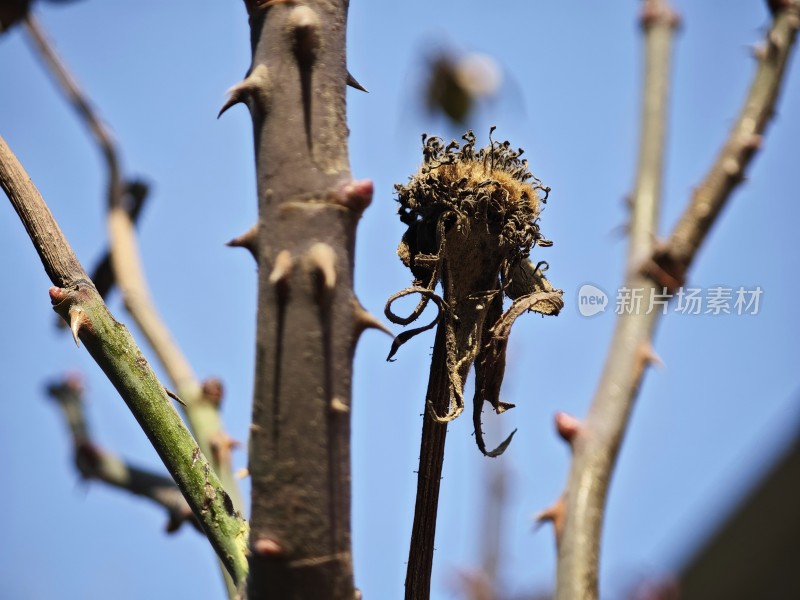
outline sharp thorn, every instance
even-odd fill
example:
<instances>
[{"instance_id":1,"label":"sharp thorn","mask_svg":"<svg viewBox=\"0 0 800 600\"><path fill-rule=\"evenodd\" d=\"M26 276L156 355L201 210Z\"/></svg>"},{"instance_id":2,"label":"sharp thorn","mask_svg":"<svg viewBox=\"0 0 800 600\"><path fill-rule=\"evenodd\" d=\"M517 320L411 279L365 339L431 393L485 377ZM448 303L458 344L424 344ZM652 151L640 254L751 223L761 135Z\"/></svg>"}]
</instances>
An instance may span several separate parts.
<instances>
[{"instance_id":1,"label":"sharp thorn","mask_svg":"<svg viewBox=\"0 0 800 600\"><path fill-rule=\"evenodd\" d=\"M282 283L286 284L293 268L293 261L290 252L287 250L282 250L277 256L272 270L269 277L270 284L275 285Z\"/></svg>"},{"instance_id":2,"label":"sharp thorn","mask_svg":"<svg viewBox=\"0 0 800 600\"><path fill-rule=\"evenodd\" d=\"M374 188L373 182L369 179L357 180L350 179L342 182L330 196L333 201L359 214L361 214L370 204L372 200Z\"/></svg>"},{"instance_id":3,"label":"sharp thorn","mask_svg":"<svg viewBox=\"0 0 800 600\"><path fill-rule=\"evenodd\" d=\"M164 387L165 391L168 396L183 406L186 407L187 405L177 394L165 386Z\"/></svg>"},{"instance_id":4,"label":"sharp thorn","mask_svg":"<svg viewBox=\"0 0 800 600\"><path fill-rule=\"evenodd\" d=\"M646 354L646 358L649 363L660 368L665 368L665 364L662 358L654 351L652 347L650 347L648 353Z\"/></svg>"},{"instance_id":5,"label":"sharp thorn","mask_svg":"<svg viewBox=\"0 0 800 600\"><path fill-rule=\"evenodd\" d=\"M252 549L256 555L271 557L276 557L283 554L283 550L280 544L274 539L266 537L262 537L254 541Z\"/></svg>"},{"instance_id":6,"label":"sharp thorn","mask_svg":"<svg viewBox=\"0 0 800 600\"><path fill-rule=\"evenodd\" d=\"M79 332L83 324L85 316L82 309L77 306L72 306L69 310L70 330L77 347L80 347L79 338Z\"/></svg>"},{"instance_id":7,"label":"sharp thorn","mask_svg":"<svg viewBox=\"0 0 800 600\"><path fill-rule=\"evenodd\" d=\"M230 247L241 247L248 250L256 261L258 264L258 225L256 224L243 234L227 242L226 245Z\"/></svg>"},{"instance_id":8,"label":"sharp thorn","mask_svg":"<svg viewBox=\"0 0 800 600\"><path fill-rule=\"evenodd\" d=\"M564 528L566 513L566 507L563 494L554 504L540 512L534 517L537 528L547 522L552 522L553 524L557 540L559 541Z\"/></svg>"},{"instance_id":9,"label":"sharp thorn","mask_svg":"<svg viewBox=\"0 0 800 600\"><path fill-rule=\"evenodd\" d=\"M331 401L331 410L338 413L346 413L350 412L350 407L343 401L339 397L334 397Z\"/></svg>"},{"instance_id":10,"label":"sharp thorn","mask_svg":"<svg viewBox=\"0 0 800 600\"><path fill-rule=\"evenodd\" d=\"M244 103L245 99L243 94L243 90L240 86L243 84L232 87L229 91L229 96L228 98L218 113L217 118L218 119L229 109L235 105L240 103Z\"/></svg>"},{"instance_id":11,"label":"sharp thorn","mask_svg":"<svg viewBox=\"0 0 800 600\"><path fill-rule=\"evenodd\" d=\"M318 242L312 245L309 249L307 255L307 259L311 266L321 277L322 284L327 291L332 291L336 284L336 273L335 266L336 256L334 250L330 245Z\"/></svg>"},{"instance_id":12,"label":"sharp thorn","mask_svg":"<svg viewBox=\"0 0 800 600\"><path fill-rule=\"evenodd\" d=\"M347 79L346 81L347 85L353 88L364 92L369 94L369 92L363 85L359 83L351 73L347 70Z\"/></svg>"},{"instance_id":13,"label":"sharp thorn","mask_svg":"<svg viewBox=\"0 0 800 600\"><path fill-rule=\"evenodd\" d=\"M375 329L385 333L394 339L394 335L391 330L374 315L366 310L358 301L354 299L354 317L357 334L359 334L367 329Z\"/></svg>"},{"instance_id":14,"label":"sharp thorn","mask_svg":"<svg viewBox=\"0 0 800 600\"><path fill-rule=\"evenodd\" d=\"M255 66L243 81L231 87L228 91L229 97L219 112L217 118L219 118L230 108L239 103L245 103L252 112L254 102L260 110L265 112L267 108L268 98L270 87L270 81L268 69L265 65L260 64Z\"/></svg>"}]
</instances>

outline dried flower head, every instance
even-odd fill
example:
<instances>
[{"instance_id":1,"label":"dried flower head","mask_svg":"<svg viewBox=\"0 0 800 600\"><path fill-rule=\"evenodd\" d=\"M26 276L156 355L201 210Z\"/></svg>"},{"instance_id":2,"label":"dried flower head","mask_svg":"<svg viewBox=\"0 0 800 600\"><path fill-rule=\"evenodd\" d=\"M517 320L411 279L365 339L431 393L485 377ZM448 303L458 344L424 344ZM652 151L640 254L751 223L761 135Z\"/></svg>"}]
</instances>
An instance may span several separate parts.
<instances>
[{"instance_id":1,"label":"dried flower head","mask_svg":"<svg viewBox=\"0 0 800 600\"><path fill-rule=\"evenodd\" d=\"M463 146L454 141L445 147L440 137L423 138L424 163L407 185L396 185L401 220L409 227L397 252L418 282L432 289L439 277L431 257L443 258L439 252L446 236L455 228L481 245L486 261L494 262L499 258L504 264L504 280L508 279L510 268L527 257L534 244L549 245L539 232L538 219L541 202L545 202L550 190L531 174L526 160L520 158L524 150L511 150L509 142L491 142L488 147L475 151L475 135L470 131L462 137L465 142Z\"/></svg>"},{"instance_id":2,"label":"dried flower head","mask_svg":"<svg viewBox=\"0 0 800 600\"><path fill-rule=\"evenodd\" d=\"M505 450L510 438L494 451L486 452L480 429L480 417L483 401L488 399L498 413L514 406L498 400L504 370L506 345L511 326L517 317L531 310L546 314L557 314L563 304L560 290L554 290L543 274L542 264L534 266L528 258L532 247L552 245L540 233L538 222L541 204L546 201L549 191L529 170L522 149L513 151L508 142L499 143L491 140L489 146L475 151L475 137L471 130L463 136L463 147L454 141L445 147L441 139L423 137L424 164L406 185L396 185L400 217L407 228L397 252L412 272L414 284L389 298L385 311L388 319L405 326L418 318L429 300L433 299L439 309L438 317L427 326L408 331L398 336L390 354L390 359L400 346L413 336L438 324L441 329L436 341L445 345L433 357L443 357L444 365L432 365L432 381L438 368L446 371L447 389L428 392L428 412L435 421L446 422L462 413L464 384L472 363L476 363L476 402L474 416L478 445L485 454L496 455ZM390 310L394 299L416 292L423 297L409 317L399 317ZM503 314L503 294L515 301ZM434 292L440 283L442 288L441 297Z\"/></svg>"}]
</instances>

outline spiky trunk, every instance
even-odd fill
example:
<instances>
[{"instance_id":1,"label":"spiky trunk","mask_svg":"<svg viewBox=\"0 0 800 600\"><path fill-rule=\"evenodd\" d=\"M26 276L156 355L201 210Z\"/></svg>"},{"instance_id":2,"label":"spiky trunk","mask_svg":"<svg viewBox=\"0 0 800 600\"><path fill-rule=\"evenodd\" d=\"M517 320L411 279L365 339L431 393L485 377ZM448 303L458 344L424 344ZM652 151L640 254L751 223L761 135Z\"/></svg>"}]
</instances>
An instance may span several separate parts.
<instances>
[{"instance_id":1,"label":"spiky trunk","mask_svg":"<svg viewBox=\"0 0 800 600\"><path fill-rule=\"evenodd\" d=\"M259 266L259 297L255 388L249 464L252 481L251 548L248 598L274 598L353 599L356 595L352 573L350 526L350 417L352 353L365 318L352 290L353 254L356 224L372 197L372 182L351 180L347 152L345 34L347 2L306 1L303 5L276 0L249 3L253 61L246 80L233 88L228 106L240 100L248 105L254 126L260 220L254 242Z\"/></svg>"}]
</instances>

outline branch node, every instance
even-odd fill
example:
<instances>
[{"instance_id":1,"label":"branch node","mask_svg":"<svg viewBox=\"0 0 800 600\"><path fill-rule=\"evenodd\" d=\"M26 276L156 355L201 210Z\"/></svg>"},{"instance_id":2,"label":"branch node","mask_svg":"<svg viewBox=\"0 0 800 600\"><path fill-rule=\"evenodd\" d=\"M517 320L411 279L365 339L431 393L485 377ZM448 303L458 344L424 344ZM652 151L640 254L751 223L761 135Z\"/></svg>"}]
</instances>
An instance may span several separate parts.
<instances>
[{"instance_id":1,"label":"branch node","mask_svg":"<svg viewBox=\"0 0 800 600\"><path fill-rule=\"evenodd\" d=\"M566 518L566 506L563 494L555 503L538 513L535 517L536 526L537 528L546 523L551 522L554 528L557 542L560 541L563 531Z\"/></svg>"},{"instance_id":2,"label":"branch node","mask_svg":"<svg viewBox=\"0 0 800 600\"><path fill-rule=\"evenodd\" d=\"M737 158L733 157L728 157L724 162L722 166L725 173L728 177L734 178L740 176L742 172L742 166L740 162Z\"/></svg>"},{"instance_id":3,"label":"branch node","mask_svg":"<svg viewBox=\"0 0 800 600\"><path fill-rule=\"evenodd\" d=\"M662 0L645 0L640 16L640 23L645 32L652 27L661 24L665 25L674 30L681 26L681 16Z\"/></svg>"},{"instance_id":4,"label":"branch node","mask_svg":"<svg viewBox=\"0 0 800 600\"><path fill-rule=\"evenodd\" d=\"M202 400L207 403L218 409L221 405L224 394L224 387L221 379L214 377L209 377L202 382L201 391L202 389Z\"/></svg>"},{"instance_id":5,"label":"branch node","mask_svg":"<svg viewBox=\"0 0 800 600\"><path fill-rule=\"evenodd\" d=\"M760 150L763 144L763 136L757 133L753 133L748 136L745 136L743 140L743 147L747 150L751 151L755 151Z\"/></svg>"},{"instance_id":6,"label":"branch node","mask_svg":"<svg viewBox=\"0 0 800 600\"><path fill-rule=\"evenodd\" d=\"M264 557L280 557L283 553L283 548L276 540L267 537L263 537L256 540L253 544L253 552Z\"/></svg>"},{"instance_id":7,"label":"branch node","mask_svg":"<svg viewBox=\"0 0 800 600\"><path fill-rule=\"evenodd\" d=\"M573 416L565 412L557 412L554 418L556 429L560 437L572 447L574 444L576 438L581 432L583 427L581 422Z\"/></svg>"},{"instance_id":8,"label":"branch node","mask_svg":"<svg viewBox=\"0 0 800 600\"><path fill-rule=\"evenodd\" d=\"M766 59L768 55L768 49L766 44L762 42L756 43L750 46L751 55L758 61L762 61Z\"/></svg>"},{"instance_id":9,"label":"branch node","mask_svg":"<svg viewBox=\"0 0 800 600\"><path fill-rule=\"evenodd\" d=\"M668 247L661 245L654 253L652 257L645 262L640 271L646 277L650 278L658 285L672 293L684 285L688 266L672 257Z\"/></svg>"},{"instance_id":10,"label":"branch node","mask_svg":"<svg viewBox=\"0 0 800 600\"><path fill-rule=\"evenodd\" d=\"M371 204L374 188L372 180L367 179L357 180L352 179L344 182L336 189L330 197L333 202L349 209L360 215Z\"/></svg>"}]
</instances>

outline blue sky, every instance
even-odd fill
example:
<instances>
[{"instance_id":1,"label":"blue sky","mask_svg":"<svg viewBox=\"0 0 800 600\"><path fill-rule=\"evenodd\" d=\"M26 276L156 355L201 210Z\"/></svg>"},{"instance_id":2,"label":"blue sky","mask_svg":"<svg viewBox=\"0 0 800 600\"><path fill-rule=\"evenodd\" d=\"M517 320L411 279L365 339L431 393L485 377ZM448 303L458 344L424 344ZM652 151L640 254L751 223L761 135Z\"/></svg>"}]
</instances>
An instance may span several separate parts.
<instances>
[{"instance_id":1,"label":"blue sky","mask_svg":"<svg viewBox=\"0 0 800 600\"><path fill-rule=\"evenodd\" d=\"M554 579L555 544L549 527L533 532L531 516L559 496L570 460L552 425L555 411L584 415L603 363L614 320L609 312L587 319L577 311L577 289L589 282L613 295L622 280L624 200L633 183L638 124L641 37L635 20L640 3L497 2L413 1L399 3L351 2L348 32L349 68L371 93L347 92L353 176L375 180L375 199L359 225L355 288L363 304L379 315L387 297L411 279L394 253L402 232L391 187L414 173L421 159L420 132L453 136L456 130L420 111L420 75L427 52L436 45L488 53L502 65L507 83L501 98L481 109L470 123L483 143L490 124L499 126L495 137L525 148L533 172L552 188L541 229L556 244L534 256L549 261L551 280L565 291L567 306L557 320L528 316L515 324L503 397L518 407L496 419L501 430L520 429L504 458L484 459L475 447L470 419L461 418L449 428L432 596L451 599L455 574L480 560L482 503L487 471L503 464L512 476L502 571L507 591L549 590ZM621 454L610 495L601 568L603 597L617 598L639 578L675 571L798 431L798 279L791 273L800 210L794 178L800 126L800 66L793 60L776 119L752 168L701 252L688 280L693 287L763 288L758 316L666 316L654 344L666 366L648 373ZM225 421L235 437L245 441L251 403L256 293L256 268L245 253L222 244L247 229L257 218L250 118L240 106L216 121L225 90L241 78L250 61L247 22L241 2L114 2L42 7L40 19L121 144L125 172L152 182L152 193L140 223L141 249L155 300L200 377L218 375L226 381ZM47 382L68 370L84 374L89 390L89 417L97 442L139 464L160 468L158 458L114 391L85 352L54 327L46 276L9 203L0 202L0 270L3 282L0 370L6 389L0 400L0 451L7 467L0 507L6 516L0 548L0 596L11 598L105 598L111 588L116 598L221 597L222 589L212 552L194 530L164 535L164 515L146 502L97 485L77 481L64 424L42 390ZM357 582L368 598L401 598L413 504L420 421L432 334L403 346L395 363L384 362L389 339L371 331L363 337L356 355L353 416L354 544ZM676 45L661 233L667 232L711 162L740 106L755 65L747 46L761 39L768 20L764 2L675 2L685 21ZM104 175L99 154L34 57L20 30L0 38L0 133L22 161L84 264L90 267L105 246ZM116 295L111 311L131 325ZM246 465L245 451L237 452L236 466Z\"/></svg>"}]
</instances>

